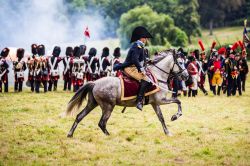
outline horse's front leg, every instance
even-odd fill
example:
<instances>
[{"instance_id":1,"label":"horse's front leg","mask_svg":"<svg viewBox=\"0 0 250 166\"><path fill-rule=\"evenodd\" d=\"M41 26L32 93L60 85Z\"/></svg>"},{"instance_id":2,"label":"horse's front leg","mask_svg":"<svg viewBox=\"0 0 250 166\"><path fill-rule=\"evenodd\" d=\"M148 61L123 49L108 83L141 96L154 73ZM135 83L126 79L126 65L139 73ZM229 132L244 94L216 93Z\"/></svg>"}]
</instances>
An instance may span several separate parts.
<instances>
[{"instance_id":1,"label":"horse's front leg","mask_svg":"<svg viewBox=\"0 0 250 166\"><path fill-rule=\"evenodd\" d=\"M162 98L161 98L160 102L162 105L167 104L176 103L178 106L178 112L171 117L171 121L177 120L181 115L182 117L182 109L180 100L176 98L167 99L166 97Z\"/></svg>"},{"instance_id":2,"label":"horse's front leg","mask_svg":"<svg viewBox=\"0 0 250 166\"><path fill-rule=\"evenodd\" d=\"M159 105L155 104L151 104L161 123L165 134L169 136L173 136L172 135L169 131L166 126L165 121L163 116Z\"/></svg>"}]
</instances>

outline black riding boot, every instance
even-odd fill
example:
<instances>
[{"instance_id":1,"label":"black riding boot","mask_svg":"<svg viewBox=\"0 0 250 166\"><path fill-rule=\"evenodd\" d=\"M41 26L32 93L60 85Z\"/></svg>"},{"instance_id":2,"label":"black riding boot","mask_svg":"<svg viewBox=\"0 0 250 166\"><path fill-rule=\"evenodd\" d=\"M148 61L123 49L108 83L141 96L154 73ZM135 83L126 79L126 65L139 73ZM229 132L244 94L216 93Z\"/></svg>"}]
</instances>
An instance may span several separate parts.
<instances>
[{"instance_id":1,"label":"black riding boot","mask_svg":"<svg viewBox=\"0 0 250 166\"><path fill-rule=\"evenodd\" d=\"M141 80L139 90L139 92L137 96L137 107L136 105L137 109L138 109L142 111L143 105L143 101L144 95L146 91L150 84L150 83L144 80Z\"/></svg>"}]
</instances>

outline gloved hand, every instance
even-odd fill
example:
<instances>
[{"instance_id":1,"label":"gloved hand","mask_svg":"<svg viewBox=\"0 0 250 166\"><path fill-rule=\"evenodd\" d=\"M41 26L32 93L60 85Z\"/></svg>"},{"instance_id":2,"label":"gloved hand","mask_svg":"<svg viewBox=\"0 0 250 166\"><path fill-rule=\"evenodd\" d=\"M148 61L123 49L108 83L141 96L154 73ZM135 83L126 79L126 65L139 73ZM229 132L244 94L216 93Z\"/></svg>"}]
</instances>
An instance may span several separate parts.
<instances>
[{"instance_id":1,"label":"gloved hand","mask_svg":"<svg viewBox=\"0 0 250 166\"><path fill-rule=\"evenodd\" d=\"M144 67L140 68L141 73L146 74L146 72L144 68L142 68Z\"/></svg>"}]
</instances>

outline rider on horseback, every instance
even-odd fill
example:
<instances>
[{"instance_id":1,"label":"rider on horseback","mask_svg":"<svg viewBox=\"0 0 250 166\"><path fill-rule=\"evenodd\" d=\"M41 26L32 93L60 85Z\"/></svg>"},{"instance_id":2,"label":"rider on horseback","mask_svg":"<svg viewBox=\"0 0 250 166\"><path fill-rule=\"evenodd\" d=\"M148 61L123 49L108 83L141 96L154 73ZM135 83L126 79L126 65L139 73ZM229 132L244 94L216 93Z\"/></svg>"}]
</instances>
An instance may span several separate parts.
<instances>
[{"instance_id":1,"label":"rider on horseback","mask_svg":"<svg viewBox=\"0 0 250 166\"><path fill-rule=\"evenodd\" d=\"M133 30L131 40L130 42L133 43L129 51L124 63L122 65L126 74L139 81L140 82L140 86L139 91L137 97L137 105L136 107L140 110L142 110L143 104L143 100L146 89L152 84L145 80L147 80L145 69L146 55L145 49L144 47L147 42L148 38L152 38L152 36L147 30L147 29L141 26L138 26Z\"/></svg>"}]
</instances>

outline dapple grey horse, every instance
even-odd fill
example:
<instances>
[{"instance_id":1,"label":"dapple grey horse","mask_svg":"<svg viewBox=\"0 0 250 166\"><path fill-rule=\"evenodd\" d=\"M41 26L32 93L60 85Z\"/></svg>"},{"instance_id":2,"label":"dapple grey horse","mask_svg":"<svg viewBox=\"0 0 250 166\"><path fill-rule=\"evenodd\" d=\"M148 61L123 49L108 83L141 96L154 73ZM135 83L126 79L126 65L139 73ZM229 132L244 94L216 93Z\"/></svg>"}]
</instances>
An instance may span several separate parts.
<instances>
[{"instance_id":1,"label":"dapple grey horse","mask_svg":"<svg viewBox=\"0 0 250 166\"><path fill-rule=\"evenodd\" d=\"M89 82L80 88L71 99L68 104L66 112L67 115L71 114L74 109L79 109L83 101L88 95L88 99L87 104L83 110L78 114L72 127L68 134L68 137L73 137L73 134L79 122L86 116L95 108L99 105L102 110L102 115L98 125L104 133L104 134L109 135L109 133L106 128L107 121L110 117L113 110L116 105L127 107L136 107L136 99L125 101L121 101L121 86L120 79L116 77L105 77L100 79L93 82ZM160 105L175 103L178 105L178 112L172 116L171 121L176 120L182 115L182 111L181 102L176 98L166 99L166 89L168 89L167 81L169 77L176 76L179 80L183 80L185 81L189 79L189 75L180 58L175 52L175 50L167 50L159 53L159 54L152 64L147 67L150 69L157 79L159 87L163 87L161 90L149 96L149 104L151 104L161 123L165 134L168 135L172 135L167 128L160 108Z\"/></svg>"}]
</instances>

